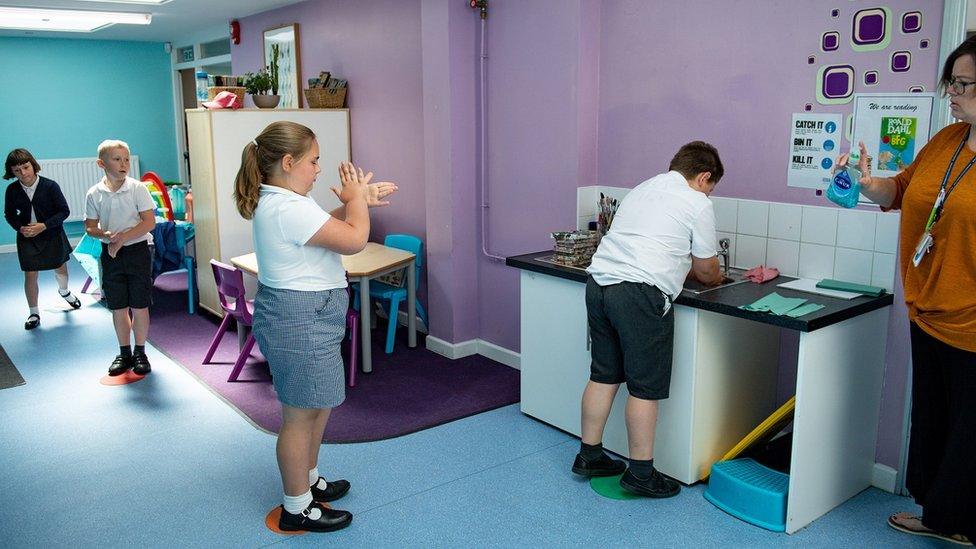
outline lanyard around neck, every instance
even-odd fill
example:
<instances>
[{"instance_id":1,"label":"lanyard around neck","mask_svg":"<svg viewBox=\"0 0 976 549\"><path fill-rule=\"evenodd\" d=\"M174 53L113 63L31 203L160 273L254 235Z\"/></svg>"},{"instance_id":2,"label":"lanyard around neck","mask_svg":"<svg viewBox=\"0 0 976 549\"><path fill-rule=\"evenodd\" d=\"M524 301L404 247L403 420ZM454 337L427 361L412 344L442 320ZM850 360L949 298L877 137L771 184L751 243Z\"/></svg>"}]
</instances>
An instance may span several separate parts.
<instances>
[{"instance_id":1,"label":"lanyard around neck","mask_svg":"<svg viewBox=\"0 0 976 549\"><path fill-rule=\"evenodd\" d=\"M924 230L928 233L931 229L940 218L944 209L945 202L964 176L976 162L976 155L971 159L954 180L951 186L947 187L948 181L957 159L962 149L969 139L972 128L971 126L965 137L958 146L951 159L940 187L940 191L933 206Z\"/></svg>"}]
</instances>

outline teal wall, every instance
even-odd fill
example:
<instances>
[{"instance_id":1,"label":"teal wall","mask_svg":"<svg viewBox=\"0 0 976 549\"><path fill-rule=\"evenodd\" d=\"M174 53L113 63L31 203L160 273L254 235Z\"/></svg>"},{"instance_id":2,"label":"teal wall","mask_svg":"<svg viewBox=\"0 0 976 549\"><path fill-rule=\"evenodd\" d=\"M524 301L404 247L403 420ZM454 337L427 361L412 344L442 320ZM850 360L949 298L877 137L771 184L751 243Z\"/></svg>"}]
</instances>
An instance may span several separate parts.
<instances>
[{"instance_id":1,"label":"teal wall","mask_svg":"<svg viewBox=\"0 0 976 549\"><path fill-rule=\"evenodd\" d=\"M179 179L174 123L171 62L161 43L59 39L0 37L0 60L4 81L0 86L0 153L4 161L11 148L26 147L38 158L95 157L98 143L107 138L123 139L140 158L140 172L152 170L165 180ZM15 233L4 221L0 226L0 245L14 243ZM78 233L78 226L72 226L68 231Z\"/></svg>"}]
</instances>

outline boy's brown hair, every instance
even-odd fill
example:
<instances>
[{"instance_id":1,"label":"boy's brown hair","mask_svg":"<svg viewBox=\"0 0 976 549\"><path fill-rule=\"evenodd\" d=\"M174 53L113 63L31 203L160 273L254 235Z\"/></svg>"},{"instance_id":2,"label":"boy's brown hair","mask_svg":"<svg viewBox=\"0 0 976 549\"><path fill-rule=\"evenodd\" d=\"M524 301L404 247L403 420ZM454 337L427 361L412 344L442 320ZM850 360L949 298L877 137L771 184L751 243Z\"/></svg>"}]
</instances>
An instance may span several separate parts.
<instances>
[{"instance_id":1,"label":"boy's brown hair","mask_svg":"<svg viewBox=\"0 0 976 549\"><path fill-rule=\"evenodd\" d=\"M706 172L711 173L709 181L714 184L718 182L724 174L724 168L716 148L710 144L703 141L693 141L681 147L672 159L668 169L680 172L687 179L692 179L701 173Z\"/></svg>"}]
</instances>

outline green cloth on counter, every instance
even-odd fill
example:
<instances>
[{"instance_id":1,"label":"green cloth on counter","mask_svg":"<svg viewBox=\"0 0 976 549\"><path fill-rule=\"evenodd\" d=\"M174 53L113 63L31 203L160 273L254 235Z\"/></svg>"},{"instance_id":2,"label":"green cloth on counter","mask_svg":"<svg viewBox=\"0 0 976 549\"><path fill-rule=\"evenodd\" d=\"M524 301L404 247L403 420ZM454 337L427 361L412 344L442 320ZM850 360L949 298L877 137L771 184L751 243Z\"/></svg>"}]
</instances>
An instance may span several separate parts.
<instances>
[{"instance_id":1,"label":"green cloth on counter","mask_svg":"<svg viewBox=\"0 0 976 549\"><path fill-rule=\"evenodd\" d=\"M769 294L750 304L739 307L745 310L757 312L768 312L778 315L782 315L804 304L808 300L801 298L790 298L784 297L775 292Z\"/></svg>"},{"instance_id":2,"label":"green cloth on counter","mask_svg":"<svg viewBox=\"0 0 976 549\"><path fill-rule=\"evenodd\" d=\"M873 297L878 297L886 293L885 288L842 281L830 279L824 279L816 284L816 287L826 289L843 291L862 294Z\"/></svg>"},{"instance_id":3,"label":"green cloth on counter","mask_svg":"<svg viewBox=\"0 0 976 549\"><path fill-rule=\"evenodd\" d=\"M820 310L826 306L820 304L812 303L807 303L796 308L786 313L786 315L793 318L797 318Z\"/></svg>"},{"instance_id":4,"label":"green cloth on counter","mask_svg":"<svg viewBox=\"0 0 976 549\"><path fill-rule=\"evenodd\" d=\"M817 311L825 307L824 305L813 303L807 303L807 300L802 298L790 298L782 296L775 292L773 292L748 305L740 306L740 309L756 312L768 312L772 314L789 316L795 318Z\"/></svg>"}]
</instances>

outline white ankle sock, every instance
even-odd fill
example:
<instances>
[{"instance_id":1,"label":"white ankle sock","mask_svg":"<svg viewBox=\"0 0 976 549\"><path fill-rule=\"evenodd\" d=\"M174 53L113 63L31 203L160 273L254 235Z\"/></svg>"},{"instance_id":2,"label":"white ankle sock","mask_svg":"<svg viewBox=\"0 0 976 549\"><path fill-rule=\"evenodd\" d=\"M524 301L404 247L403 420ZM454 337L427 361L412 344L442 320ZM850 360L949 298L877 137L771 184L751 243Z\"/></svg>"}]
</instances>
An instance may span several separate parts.
<instances>
[{"instance_id":1,"label":"white ankle sock","mask_svg":"<svg viewBox=\"0 0 976 549\"><path fill-rule=\"evenodd\" d=\"M67 290L68 282L68 277L67 273L61 274L56 272L55 275L59 288L62 293Z\"/></svg>"},{"instance_id":2,"label":"white ankle sock","mask_svg":"<svg viewBox=\"0 0 976 549\"><path fill-rule=\"evenodd\" d=\"M311 505L313 500L310 490L299 496L289 496L284 493L283 500L283 504L284 510L291 514L299 514ZM313 508L309 514L309 519L316 520L321 517L321 511L317 508Z\"/></svg>"},{"instance_id":3,"label":"white ankle sock","mask_svg":"<svg viewBox=\"0 0 976 549\"><path fill-rule=\"evenodd\" d=\"M29 309L30 313L28 314L37 315L39 316L39 308L37 307L30 307Z\"/></svg>"},{"instance_id":4,"label":"white ankle sock","mask_svg":"<svg viewBox=\"0 0 976 549\"><path fill-rule=\"evenodd\" d=\"M324 490L327 486L327 482L321 477L317 467L316 467L309 470L309 482L310 486L316 487L317 489Z\"/></svg>"},{"instance_id":5,"label":"white ankle sock","mask_svg":"<svg viewBox=\"0 0 976 549\"><path fill-rule=\"evenodd\" d=\"M67 289L59 289L59 293L64 299L68 301L73 301L74 297L71 291Z\"/></svg>"}]
</instances>

